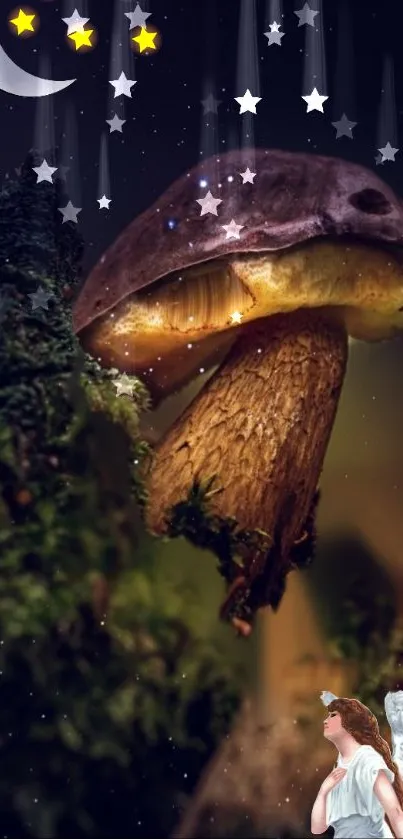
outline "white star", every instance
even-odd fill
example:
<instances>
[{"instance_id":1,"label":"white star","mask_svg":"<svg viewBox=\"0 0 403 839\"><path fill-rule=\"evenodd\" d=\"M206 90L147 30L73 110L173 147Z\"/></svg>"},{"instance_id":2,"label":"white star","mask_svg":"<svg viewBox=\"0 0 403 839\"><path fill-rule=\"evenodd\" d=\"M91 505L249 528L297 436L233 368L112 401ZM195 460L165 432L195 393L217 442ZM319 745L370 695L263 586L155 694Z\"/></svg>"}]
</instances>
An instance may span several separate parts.
<instances>
[{"instance_id":1,"label":"white star","mask_svg":"<svg viewBox=\"0 0 403 839\"><path fill-rule=\"evenodd\" d=\"M248 183L254 183L254 179L256 175L257 174L253 172L252 173L248 166L245 171L246 172L240 173L239 173L241 176L243 180L242 182L243 184Z\"/></svg>"},{"instance_id":2,"label":"white star","mask_svg":"<svg viewBox=\"0 0 403 839\"><path fill-rule=\"evenodd\" d=\"M63 216L63 223L70 221L78 224L78 213L80 213L82 208L75 208L70 200L69 201L65 208L58 208L59 212L61 212Z\"/></svg>"},{"instance_id":3,"label":"white star","mask_svg":"<svg viewBox=\"0 0 403 839\"><path fill-rule=\"evenodd\" d=\"M261 101L261 97L253 97L249 89L247 89L244 96L234 98L240 106L240 114L244 113L248 111L252 113L256 114L256 104Z\"/></svg>"},{"instance_id":4,"label":"white star","mask_svg":"<svg viewBox=\"0 0 403 839\"><path fill-rule=\"evenodd\" d=\"M146 28L146 21L151 15L151 13L144 12L141 8L139 4L137 4L134 11L129 13L125 12L125 16L130 20L130 30L137 27Z\"/></svg>"},{"instance_id":5,"label":"white star","mask_svg":"<svg viewBox=\"0 0 403 839\"><path fill-rule=\"evenodd\" d=\"M392 147L389 140L384 147L377 150L382 154L382 162L391 161L395 162L395 156L399 149Z\"/></svg>"},{"instance_id":6,"label":"white star","mask_svg":"<svg viewBox=\"0 0 403 839\"><path fill-rule=\"evenodd\" d=\"M53 167L49 166L46 160L44 159L40 167L33 167L33 171L37 174L37 184L43 181L47 181L53 184L52 175L57 171L57 167Z\"/></svg>"},{"instance_id":7,"label":"white star","mask_svg":"<svg viewBox=\"0 0 403 839\"><path fill-rule=\"evenodd\" d=\"M99 209L105 209L109 210L109 204L111 203L111 199L108 199L104 194L103 197L97 200L99 204Z\"/></svg>"},{"instance_id":8,"label":"white star","mask_svg":"<svg viewBox=\"0 0 403 839\"><path fill-rule=\"evenodd\" d=\"M114 99L115 98L121 95L125 95L131 98L131 87L138 82L132 80L128 80L124 72L122 71L119 78L108 82L112 85L115 89Z\"/></svg>"},{"instance_id":9,"label":"white star","mask_svg":"<svg viewBox=\"0 0 403 839\"><path fill-rule=\"evenodd\" d=\"M81 17L76 8L72 15L66 18L62 18L63 22L68 26L67 35L72 34L76 32L83 32L85 24L91 19L87 18Z\"/></svg>"},{"instance_id":10,"label":"white star","mask_svg":"<svg viewBox=\"0 0 403 839\"><path fill-rule=\"evenodd\" d=\"M117 131L123 134L123 131L122 126L125 124L126 120L121 120L115 112L113 119L109 120L106 120L110 127L110 133L114 133L112 132Z\"/></svg>"},{"instance_id":11,"label":"white star","mask_svg":"<svg viewBox=\"0 0 403 839\"><path fill-rule=\"evenodd\" d=\"M125 374L121 379L114 382L113 383L116 388L116 395L119 396L125 395L133 397L133 390L134 386Z\"/></svg>"},{"instance_id":12,"label":"white star","mask_svg":"<svg viewBox=\"0 0 403 839\"><path fill-rule=\"evenodd\" d=\"M243 229L244 225L238 225L233 218L229 225L221 225L226 232L226 239L234 238L239 240L240 236L240 230Z\"/></svg>"},{"instance_id":13,"label":"white star","mask_svg":"<svg viewBox=\"0 0 403 839\"><path fill-rule=\"evenodd\" d=\"M211 191L208 191L204 198L195 200L199 203L201 207L201 211L200 215L202 216L208 213L218 216L217 206L222 203L222 199L217 199L213 197Z\"/></svg>"},{"instance_id":14,"label":"white star","mask_svg":"<svg viewBox=\"0 0 403 839\"><path fill-rule=\"evenodd\" d=\"M307 113L314 110L317 110L324 113L323 108L323 102L327 100L330 97L320 95L318 91L315 87L310 95L300 97L307 103Z\"/></svg>"}]
</instances>

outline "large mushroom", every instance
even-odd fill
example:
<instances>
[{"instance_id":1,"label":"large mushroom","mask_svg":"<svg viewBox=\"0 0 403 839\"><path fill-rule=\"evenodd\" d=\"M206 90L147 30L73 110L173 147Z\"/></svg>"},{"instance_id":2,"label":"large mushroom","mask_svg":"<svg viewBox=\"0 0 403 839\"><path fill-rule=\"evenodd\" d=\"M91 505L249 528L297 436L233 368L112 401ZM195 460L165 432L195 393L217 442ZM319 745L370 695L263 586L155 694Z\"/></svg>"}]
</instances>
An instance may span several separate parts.
<instances>
[{"instance_id":1,"label":"large mushroom","mask_svg":"<svg viewBox=\"0 0 403 839\"><path fill-rule=\"evenodd\" d=\"M369 170L343 160L300 153L255 149L255 183L243 183L244 156L238 150L222 155L217 163L220 181L207 185L213 196L222 200L205 213L199 184L210 163L201 164L175 182L151 208L129 225L93 269L81 291L74 310L75 327L85 349L106 365L144 377L156 405L208 368L220 366L156 446L148 478L149 501L146 521L153 532L166 534L172 513L197 484L216 478L209 505L219 521L235 520L238 530L259 537L252 551L245 540L243 567L235 564L228 577L229 591L223 611L244 634L248 634L254 612L264 604L278 605L279 586L311 534L318 484L346 369L349 336L368 341L388 338L403 326L403 265L400 248L403 243L403 206L390 188Z\"/></svg>"}]
</instances>

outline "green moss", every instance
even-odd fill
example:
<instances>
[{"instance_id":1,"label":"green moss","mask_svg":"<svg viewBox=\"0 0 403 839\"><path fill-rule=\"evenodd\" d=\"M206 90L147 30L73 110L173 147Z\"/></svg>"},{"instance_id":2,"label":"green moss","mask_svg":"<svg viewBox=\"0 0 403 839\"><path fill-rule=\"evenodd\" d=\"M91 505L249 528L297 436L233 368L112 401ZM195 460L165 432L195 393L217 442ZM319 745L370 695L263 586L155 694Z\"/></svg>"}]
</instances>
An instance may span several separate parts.
<instances>
[{"instance_id":1,"label":"green moss","mask_svg":"<svg viewBox=\"0 0 403 839\"><path fill-rule=\"evenodd\" d=\"M78 283L82 245L74 224L62 224L56 208L64 203L56 186L36 183L31 156L17 181L7 183L0 196L0 295L8 301L0 332L0 729L13 735L0 743L0 808L3 832L11 839L45 835L85 837L141 834L145 819L152 835L168 835L176 819L173 803L184 790L184 772L192 785L237 705L237 691L232 672L208 640L187 624L179 590L155 599L160 573L154 540L146 533L141 516L145 495L139 466L149 449L139 435L139 416L149 403L143 384L133 378L133 398L116 396L117 371L106 371L82 352L72 329L71 292ZM30 295L40 286L53 294L47 309L32 309ZM112 787L119 791L115 798L109 793ZM175 771L170 769L175 748Z\"/></svg>"}]
</instances>

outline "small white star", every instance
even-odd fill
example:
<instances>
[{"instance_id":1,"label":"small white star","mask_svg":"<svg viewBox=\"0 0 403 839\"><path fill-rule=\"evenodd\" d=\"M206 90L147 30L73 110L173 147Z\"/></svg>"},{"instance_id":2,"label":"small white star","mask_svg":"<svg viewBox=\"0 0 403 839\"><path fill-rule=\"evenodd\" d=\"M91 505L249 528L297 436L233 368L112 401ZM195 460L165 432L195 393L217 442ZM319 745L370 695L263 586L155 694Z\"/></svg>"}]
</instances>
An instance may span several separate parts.
<instances>
[{"instance_id":1,"label":"small white star","mask_svg":"<svg viewBox=\"0 0 403 839\"><path fill-rule=\"evenodd\" d=\"M116 395L119 396L125 395L133 397L133 391L134 385L131 383L129 378L125 374L120 380L113 382L113 383L116 388Z\"/></svg>"},{"instance_id":2,"label":"small white star","mask_svg":"<svg viewBox=\"0 0 403 839\"><path fill-rule=\"evenodd\" d=\"M248 183L254 184L254 178L256 177L256 173L252 172L251 171L249 167L247 167L244 173L239 173L241 176L243 180L242 181L243 184Z\"/></svg>"},{"instance_id":3,"label":"small white star","mask_svg":"<svg viewBox=\"0 0 403 839\"><path fill-rule=\"evenodd\" d=\"M147 19L151 16L151 13L144 12L141 8L139 4L137 4L133 12L124 12L125 16L130 20L130 30L131 30L137 27L146 28L146 23Z\"/></svg>"},{"instance_id":4,"label":"small white star","mask_svg":"<svg viewBox=\"0 0 403 839\"><path fill-rule=\"evenodd\" d=\"M234 311L230 316L231 322L240 324L243 316L243 314L238 311Z\"/></svg>"},{"instance_id":5,"label":"small white star","mask_svg":"<svg viewBox=\"0 0 403 839\"><path fill-rule=\"evenodd\" d=\"M300 97L307 103L307 113L308 113L314 110L317 110L324 113L323 108L323 103L330 97L320 95L318 91L315 87L310 95Z\"/></svg>"},{"instance_id":6,"label":"small white star","mask_svg":"<svg viewBox=\"0 0 403 839\"><path fill-rule=\"evenodd\" d=\"M197 203L199 203L201 207L201 211L200 215L202 216L208 213L218 216L217 206L222 203L222 199L217 199L213 197L211 191L208 191L204 198L196 199Z\"/></svg>"},{"instance_id":7,"label":"small white star","mask_svg":"<svg viewBox=\"0 0 403 839\"><path fill-rule=\"evenodd\" d=\"M65 208L58 208L59 212L61 212L63 216L63 223L70 221L76 223L78 223L77 215L81 212L82 208L78 208L74 207L70 199Z\"/></svg>"},{"instance_id":8,"label":"small white star","mask_svg":"<svg viewBox=\"0 0 403 839\"><path fill-rule=\"evenodd\" d=\"M85 24L91 19L87 18L81 17L76 8L72 15L66 18L62 18L63 22L67 25L67 36L76 32L83 32Z\"/></svg>"},{"instance_id":9,"label":"small white star","mask_svg":"<svg viewBox=\"0 0 403 839\"><path fill-rule=\"evenodd\" d=\"M240 97L236 97L235 100L240 106L240 114L244 113L248 111L252 113L256 114L256 104L261 101L261 97L256 97L252 96L251 92L248 88L244 95Z\"/></svg>"},{"instance_id":10,"label":"small white star","mask_svg":"<svg viewBox=\"0 0 403 839\"><path fill-rule=\"evenodd\" d=\"M107 124L109 124L110 128L110 133L114 133L112 132L117 131L123 134L123 131L122 126L125 124L126 120L124 120L120 119L116 113L115 113L113 118L110 120L106 120Z\"/></svg>"},{"instance_id":11,"label":"small white star","mask_svg":"<svg viewBox=\"0 0 403 839\"><path fill-rule=\"evenodd\" d=\"M111 203L111 199L109 199L104 195L99 199L97 199L97 200L99 204L99 209L105 209L109 210L109 204Z\"/></svg>"},{"instance_id":12,"label":"small white star","mask_svg":"<svg viewBox=\"0 0 403 839\"><path fill-rule=\"evenodd\" d=\"M243 229L244 225L238 225L233 218L229 225L221 225L226 232L226 239L234 238L235 239L240 239L240 230Z\"/></svg>"},{"instance_id":13,"label":"small white star","mask_svg":"<svg viewBox=\"0 0 403 839\"><path fill-rule=\"evenodd\" d=\"M130 98L132 97L131 88L133 86L137 83L136 81L127 79L126 74L122 71L118 79L116 80L110 80L109 83L115 88L115 92L114 97L115 98L121 95L125 95Z\"/></svg>"},{"instance_id":14,"label":"small white star","mask_svg":"<svg viewBox=\"0 0 403 839\"><path fill-rule=\"evenodd\" d=\"M382 154L382 162L391 161L395 162L395 156L399 149L392 147L389 140L384 147L377 150Z\"/></svg>"},{"instance_id":15,"label":"small white star","mask_svg":"<svg viewBox=\"0 0 403 839\"><path fill-rule=\"evenodd\" d=\"M48 182L53 183L52 176L57 170L57 167L53 167L49 166L46 160L44 159L40 167L33 167L33 171L37 174L37 183L44 181Z\"/></svg>"}]
</instances>

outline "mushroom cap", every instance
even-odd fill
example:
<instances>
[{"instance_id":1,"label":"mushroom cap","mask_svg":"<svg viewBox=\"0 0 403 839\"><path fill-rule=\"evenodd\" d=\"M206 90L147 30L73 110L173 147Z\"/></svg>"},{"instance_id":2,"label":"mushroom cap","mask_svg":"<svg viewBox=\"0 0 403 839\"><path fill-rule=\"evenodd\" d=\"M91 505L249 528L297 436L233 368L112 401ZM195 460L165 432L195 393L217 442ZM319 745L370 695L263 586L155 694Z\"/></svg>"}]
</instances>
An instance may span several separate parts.
<instances>
[{"instance_id":1,"label":"mushroom cap","mask_svg":"<svg viewBox=\"0 0 403 839\"><path fill-rule=\"evenodd\" d=\"M403 205L390 187L368 169L341 159L288 151L255 149L253 153L253 169L257 172L254 184L242 183L239 173L247 167L245 152L235 150L203 162L175 181L157 201L129 225L108 249L90 273L79 294L73 313L74 329L79 333L135 293L172 273L206 261L229 255L276 251L320 237L349 236L387 246L403 244ZM215 198L222 198L217 215L206 214L201 217L201 209L196 199L204 196L209 189ZM205 189L200 189L199 182L214 165L218 170L220 183L209 183ZM242 227L239 239L227 238L222 226L230 223L233 218ZM168 224L174 219L173 230Z\"/></svg>"}]
</instances>

